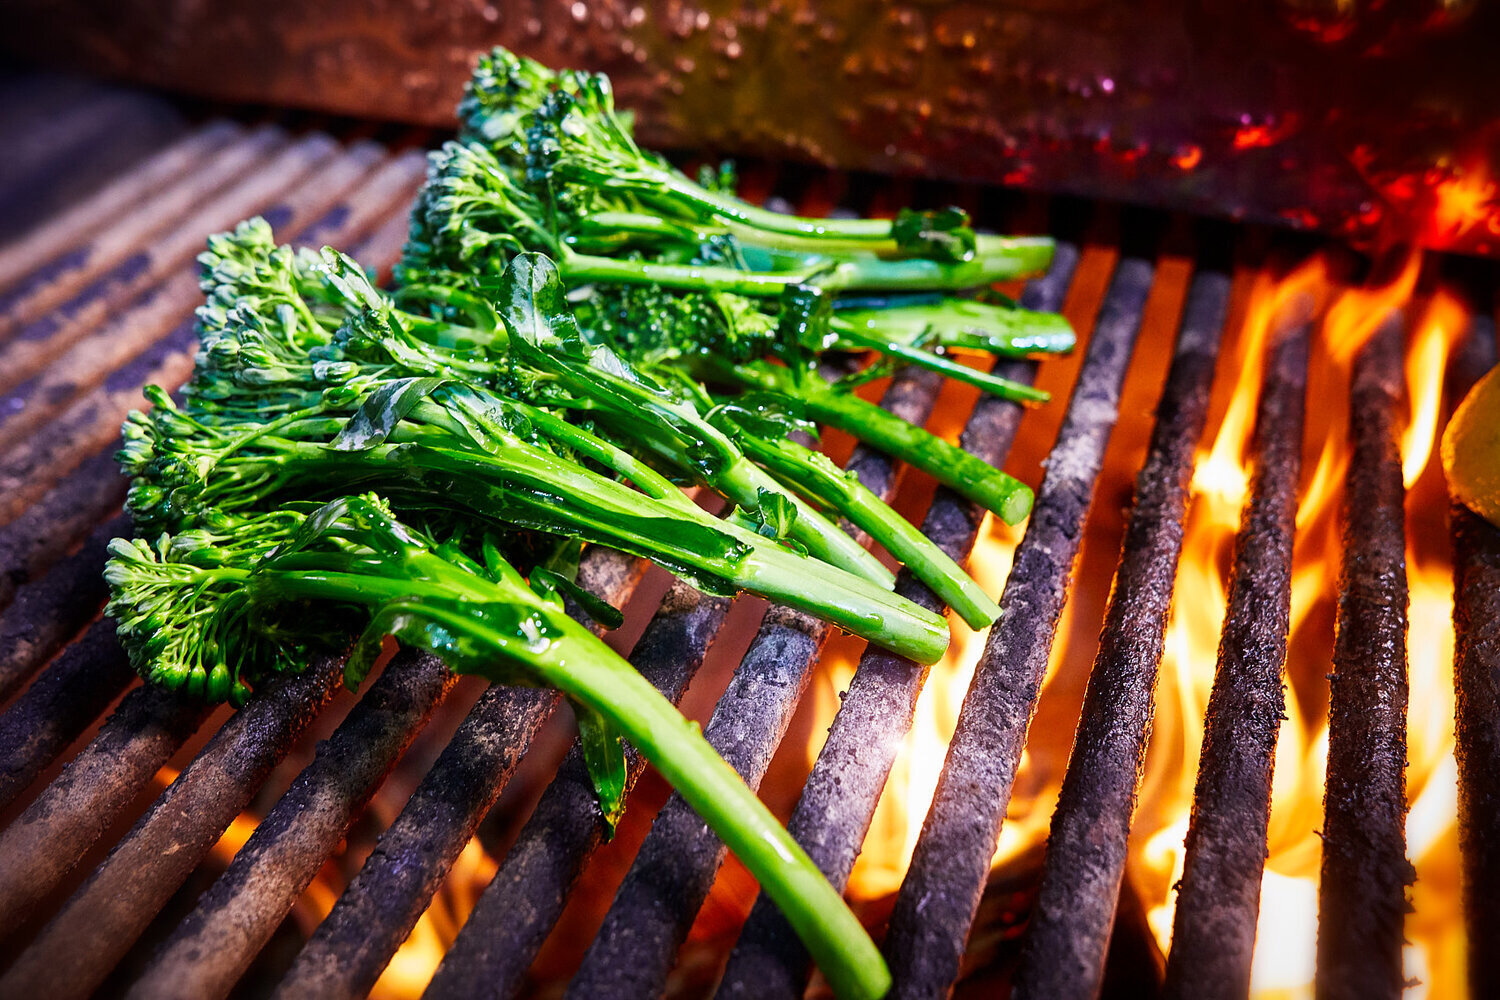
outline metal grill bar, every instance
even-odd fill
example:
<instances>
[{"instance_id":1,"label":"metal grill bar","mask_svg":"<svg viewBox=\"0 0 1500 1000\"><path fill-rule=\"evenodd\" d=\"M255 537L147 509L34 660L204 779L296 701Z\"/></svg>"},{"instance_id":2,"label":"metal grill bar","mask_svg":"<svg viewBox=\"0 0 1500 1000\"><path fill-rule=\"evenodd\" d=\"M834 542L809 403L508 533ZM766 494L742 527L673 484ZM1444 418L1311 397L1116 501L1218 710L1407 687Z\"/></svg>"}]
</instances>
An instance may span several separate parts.
<instances>
[{"instance_id":1,"label":"metal grill bar","mask_svg":"<svg viewBox=\"0 0 1500 1000\"><path fill-rule=\"evenodd\" d=\"M1311 329L1306 303L1278 318L1270 341L1255 425L1253 478L1238 534L1214 684L1211 691L1166 976L1166 995L1174 997L1242 996L1248 987L1266 846L1275 745L1284 710L1282 673L1287 655L1292 559Z\"/></svg>"},{"instance_id":2,"label":"metal grill bar","mask_svg":"<svg viewBox=\"0 0 1500 1000\"><path fill-rule=\"evenodd\" d=\"M835 887L845 888L904 735L909 731L927 669L872 646L864 652L787 827ZM811 958L777 907L763 894L756 902L733 951L717 994L721 998L801 997L809 974ZM922 524L922 532L962 564L974 546L985 511L950 490L940 487ZM987 395L981 398L963 431L962 447L997 468L1003 465L1024 411L1019 405ZM1027 309L1059 311L1077 265L1078 249L1073 243L1059 242L1049 274L1028 284L1020 300ZM903 569L896 591L933 611L942 611L939 599ZM1034 377L1035 364L1015 361L996 368L1003 377L1028 382Z\"/></svg>"},{"instance_id":3,"label":"metal grill bar","mask_svg":"<svg viewBox=\"0 0 1500 1000\"><path fill-rule=\"evenodd\" d=\"M1500 530L1457 504L1449 513L1454 552L1455 606L1456 759L1459 779L1458 800L1459 835L1463 865L1463 896L1468 938L1469 989L1473 996L1490 996L1500 992L1500 734L1494 721L1500 718ZM1478 378L1495 366L1497 353L1495 324L1490 317L1475 318L1466 344L1450 368L1450 398L1460 399Z\"/></svg>"},{"instance_id":4,"label":"metal grill bar","mask_svg":"<svg viewBox=\"0 0 1500 1000\"><path fill-rule=\"evenodd\" d=\"M19 441L50 420L83 391L104 382L109 375L148 348L174 327L190 317L202 298L197 275L192 268L183 268L163 283L141 293L122 314L75 342L69 350L47 356L46 365L0 402L0 410L5 414L0 433ZM269 218L276 218L279 228L295 230L317 217L365 178L372 168L386 159L385 148L369 140L348 147L319 170L318 183L293 188L283 203L266 208Z\"/></svg>"},{"instance_id":5,"label":"metal grill bar","mask_svg":"<svg viewBox=\"0 0 1500 1000\"><path fill-rule=\"evenodd\" d=\"M138 160L186 130L182 113L168 102L142 93L129 93L97 84L87 84L78 100L52 112L41 109L51 103L39 92L19 99L39 111L16 133L7 134L7 155L0 169L0 230L19 232L130 167Z\"/></svg>"},{"instance_id":6,"label":"metal grill bar","mask_svg":"<svg viewBox=\"0 0 1500 1000\"><path fill-rule=\"evenodd\" d=\"M181 698L156 685L142 685L129 692L96 737L0 836L0 938L16 930L74 868L81 858L168 760L202 724L209 714L207 707Z\"/></svg>"},{"instance_id":7,"label":"metal grill bar","mask_svg":"<svg viewBox=\"0 0 1500 1000\"><path fill-rule=\"evenodd\" d=\"M144 264L141 248L157 233L177 226L198 206L228 186L238 184L260 163L288 146L286 131L274 125L262 125L219 147L184 178L183 182L134 207L130 213L63 257L30 272L5 294L0 315L0 343L11 338L43 339L112 286L109 278L126 279L139 274ZM60 307L61 316L50 317L49 310Z\"/></svg>"},{"instance_id":8,"label":"metal grill bar","mask_svg":"<svg viewBox=\"0 0 1500 1000\"><path fill-rule=\"evenodd\" d=\"M653 825L568 990L571 997L654 995L661 991L692 921L702 905L727 849L679 795L674 794L658 813ZM800 700L818 654L833 628L804 614L773 605L703 732L705 737L752 789L757 789ZM930 372L906 370L893 381L880 405L911 423L925 425L942 382ZM881 498L889 498L894 491L896 467L889 458L870 449L859 448L846 467ZM464 961L455 942L455 964ZM488 912L492 921L499 916L493 907ZM443 979L444 991L455 981Z\"/></svg>"},{"instance_id":9,"label":"metal grill bar","mask_svg":"<svg viewBox=\"0 0 1500 1000\"><path fill-rule=\"evenodd\" d=\"M113 457L114 448L109 448L89 458L73 473L60 482L18 517L0 527L0 605L8 605L15 596L18 582L33 579L64 555L74 542L88 534L91 528L120 508L127 484L122 481Z\"/></svg>"},{"instance_id":10,"label":"metal grill bar","mask_svg":"<svg viewBox=\"0 0 1500 1000\"><path fill-rule=\"evenodd\" d=\"M454 674L435 656L404 650L395 657L329 739L319 744L317 755L257 827L228 868L158 952L127 995L137 998L197 1000L226 996L343 837L350 824L456 680Z\"/></svg>"},{"instance_id":11,"label":"metal grill bar","mask_svg":"<svg viewBox=\"0 0 1500 1000\"><path fill-rule=\"evenodd\" d=\"M0 979L0 995L81 998L91 995L249 801L274 766L286 755L331 696L341 668L337 659L312 663L305 671L267 686L243 709L231 717L49 923Z\"/></svg>"},{"instance_id":12,"label":"metal grill bar","mask_svg":"<svg viewBox=\"0 0 1500 1000\"><path fill-rule=\"evenodd\" d=\"M133 295L171 275L177 269L187 266L202 245L203 234L227 229L245 216L273 210L290 190L297 201L286 206L288 221L297 226L306 220L292 220L291 213L303 207L300 203L322 197L318 185L293 186L315 170L326 169L339 153L337 142L326 134L314 132L295 141L262 162L258 162L251 173L219 197L196 208L179 226L155 236L149 248L138 252L94 280L72 299L28 324L0 351L0 390L10 391L23 379L40 370L62 347L71 345Z\"/></svg>"},{"instance_id":13,"label":"metal grill bar","mask_svg":"<svg viewBox=\"0 0 1500 1000\"><path fill-rule=\"evenodd\" d=\"M1402 472L1399 450L1399 411L1403 397L1403 322L1399 313L1392 313L1355 358L1350 403L1351 458L1345 493L1344 560L1330 689L1328 769L1325 796L1324 846L1320 883L1317 989L1321 998L1400 996L1404 982L1402 953L1406 890L1416 874L1405 856L1405 790L1407 686L1407 596Z\"/></svg>"},{"instance_id":14,"label":"metal grill bar","mask_svg":"<svg viewBox=\"0 0 1500 1000\"><path fill-rule=\"evenodd\" d=\"M116 638L113 621L102 621L95 624L61 655L53 667L0 717L0 809L11 802L125 689L134 676Z\"/></svg>"},{"instance_id":15,"label":"metal grill bar","mask_svg":"<svg viewBox=\"0 0 1500 1000\"><path fill-rule=\"evenodd\" d=\"M35 582L19 588L14 601L0 614L0 704L8 699L71 637L92 619L104 602L107 591L102 575L108 541L127 533L130 525L123 515L106 522L92 533L82 548Z\"/></svg>"},{"instance_id":16,"label":"metal grill bar","mask_svg":"<svg viewBox=\"0 0 1500 1000\"><path fill-rule=\"evenodd\" d=\"M932 805L895 904L885 945L894 980L891 997L943 997L953 983L998 839L1030 718L1036 703L1109 435L1116 421L1120 394L1155 271L1149 257L1131 254L1120 259L1095 328L1032 514L1001 599L1001 616L991 632L965 699Z\"/></svg>"},{"instance_id":17,"label":"metal grill bar","mask_svg":"<svg viewBox=\"0 0 1500 1000\"><path fill-rule=\"evenodd\" d=\"M366 994L501 791L532 734L559 701L554 693L496 687L480 699L398 819L381 838L371 858L312 937L278 989L278 997L357 997ZM604 830L592 785L575 742L507 857L488 898L522 890L525 899L499 907L512 917L501 938L484 941L491 950L513 957L498 979L486 981L486 993L503 995L525 966L553 924L584 861L600 843ZM631 655L631 664L675 703L680 700L724 620L729 601L705 596L678 580L671 587ZM627 792L644 768L644 760L627 744Z\"/></svg>"},{"instance_id":18,"label":"metal grill bar","mask_svg":"<svg viewBox=\"0 0 1500 1000\"><path fill-rule=\"evenodd\" d=\"M289 790L261 822L229 868L158 953L151 966L133 986L130 995L145 998L181 997L195 999L226 996L341 840L358 813L457 679L437 657L404 651L395 658ZM624 603L644 572L645 562L602 553L593 563L604 572L585 575L582 582L609 602Z\"/></svg>"},{"instance_id":19,"label":"metal grill bar","mask_svg":"<svg viewBox=\"0 0 1500 1000\"><path fill-rule=\"evenodd\" d=\"M1147 457L1136 482L1136 494L1075 741L1052 820L1041 886L1016 976L1014 994L1018 997L1092 996L1098 993L1124 870L1131 822L1154 706L1154 695L1182 542L1197 444L1204 426L1231 284L1229 276L1212 269L1198 272L1188 294L1172 364L1161 397Z\"/></svg>"},{"instance_id":20,"label":"metal grill bar","mask_svg":"<svg viewBox=\"0 0 1500 1000\"><path fill-rule=\"evenodd\" d=\"M101 344L118 341L122 350L145 347L127 364L46 426L0 459L0 485L10 499L11 511L70 468L69 463L114 439L120 417L138 402L138 386L147 382L177 386L190 374L195 340L190 313L201 296L189 272L147 291L140 311L148 315L139 333L107 325L100 330ZM312 154L334 143L328 136L312 135L272 162L229 202L202 210L198 223L209 227L194 232L214 231L230 226L247 214L259 214L276 221L281 230L295 232L322 216L368 169L378 149L367 143L355 146L346 154ZM23 348L34 348L27 357L9 359L16 365L44 365L62 347L72 344L86 353L94 349L87 340L70 334L44 342L24 341L11 345L11 355ZM323 183L295 186L307 171L317 168ZM174 251L163 251L163 257L185 268L191 253L180 256ZM185 317L169 336L160 337L159 330ZM165 317L151 307L164 301ZM64 354L59 363L64 364L72 358Z\"/></svg>"},{"instance_id":21,"label":"metal grill bar","mask_svg":"<svg viewBox=\"0 0 1500 1000\"><path fill-rule=\"evenodd\" d=\"M124 213L148 200L162 189L176 185L216 150L244 131L239 125L226 121L214 121L186 135L137 166L120 179L47 221L46 225L0 250L0 288L8 289L0 303L12 301L17 292L23 292L22 279L37 272L39 263L48 268L70 268L74 261L91 256L87 245L90 234L114 230Z\"/></svg>"}]
</instances>

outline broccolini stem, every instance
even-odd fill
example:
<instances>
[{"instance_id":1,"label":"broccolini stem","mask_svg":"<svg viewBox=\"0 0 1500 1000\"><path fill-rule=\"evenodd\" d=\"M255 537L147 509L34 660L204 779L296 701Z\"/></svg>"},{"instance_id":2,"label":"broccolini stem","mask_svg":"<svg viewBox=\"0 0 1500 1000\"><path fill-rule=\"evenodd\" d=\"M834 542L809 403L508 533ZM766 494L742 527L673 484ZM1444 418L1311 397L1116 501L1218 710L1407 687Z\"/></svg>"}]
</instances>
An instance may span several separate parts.
<instances>
[{"instance_id":1,"label":"broccolini stem","mask_svg":"<svg viewBox=\"0 0 1500 1000\"><path fill-rule=\"evenodd\" d=\"M672 171L657 171L661 186L684 199L704 214L728 222L735 222L762 232L804 237L820 240L826 237L875 242L891 241L892 222L888 219L838 219L810 218L782 214L749 204L733 196L709 191L698 184Z\"/></svg>"},{"instance_id":2,"label":"broccolini stem","mask_svg":"<svg viewBox=\"0 0 1500 1000\"><path fill-rule=\"evenodd\" d=\"M1072 350L1077 339L1070 325L1061 315L987 303L972 299L930 294L884 298L843 299L835 304L836 319L879 339L921 346L949 348L1010 357L1023 357L1046 353L1062 354Z\"/></svg>"},{"instance_id":3,"label":"broccolini stem","mask_svg":"<svg viewBox=\"0 0 1500 1000\"><path fill-rule=\"evenodd\" d=\"M714 369L746 386L785 395L800 403L807 417L838 428L888 454L918 468L1014 525L1029 513L1033 498L1032 490L1023 483L953 445L848 392L837 391L813 372L799 376L789 369L760 361Z\"/></svg>"},{"instance_id":4,"label":"broccolini stem","mask_svg":"<svg viewBox=\"0 0 1500 1000\"><path fill-rule=\"evenodd\" d=\"M988 251L965 261L945 262L922 258L888 260L875 257L847 259L840 262L830 271L813 277L811 282L831 291L853 290L948 291L977 287L1041 272L1050 264L1054 249L1053 240L1035 237L996 238Z\"/></svg>"},{"instance_id":5,"label":"broccolini stem","mask_svg":"<svg viewBox=\"0 0 1500 1000\"><path fill-rule=\"evenodd\" d=\"M265 571L255 583L282 596L353 602L375 609L394 600L450 634L464 636L495 655L449 662L453 670L485 674L498 683L510 680L504 669L485 671L474 667L519 660L532 676L611 721L736 854L786 915L839 996L875 1000L889 988L889 975L879 953L840 895L733 769L653 685L578 623L545 607L536 607L554 640L543 643L518 641L518 636L504 634L480 616L456 612L453 603L496 604L515 600L505 588L459 572L436 555L424 552L408 555L418 579L352 572Z\"/></svg>"},{"instance_id":6,"label":"broccolini stem","mask_svg":"<svg viewBox=\"0 0 1500 1000\"><path fill-rule=\"evenodd\" d=\"M883 647L923 663L935 662L946 649L948 634L943 619L857 575L788 550L756 533L699 512L697 532L665 529L666 518L683 525L684 507L667 507L630 487L586 472L529 449L527 454L474 454L446 448L407 445L400 452L384 447L365 453L368 463L396 471L403 465L439 479L447 496L480 514L547 531L568 534L657 561L670 569L700 572L823 619ZM701 529L711 528L721 548L738 542L738 548L725 554L705 550Z\"/></svg>"},{"instance_id":7,"label":"broccolini stem","mask_svg":"<svg viewBox=\"0 0 1500 1000\"><path fill-rule=\"evenodd\" d=\"M973 628L980 629L990 625L999 615L998 605L944 551L852 477L833 469L822 471L819 456L796 443L785 439L770 441L748 434L739 439L744 450L790 484L837 510L881 544Z\"/></svg>"},{"instance_id":8,"label":"broccolini stem","mask_svg":"<svg viewBox=\"0 0 1500 1000\"><path fill-rule=\"evenodd\" d=\"M981 286L1042 271L1051 261L1053 242L1043 238L1014 238L990 254L957 263L915 258L886 260L869 254L842 258L807 255L805 266L787 271L751 271L716 265L660 263L565 252L558 263L569 285L603 282L650 284L691 291L709 290L761 297L779 296L790 285L810 283L833 292L857 290L951 291Z\"/></svg>"},{"instance_id":9,"label":"broccolini stem","mask_svg":"<svg viewBox=\"0 0 1500 1000\"><path fill-rule=\"evenodd\" d=\"M1047 402L1051 394L1027 384L999 377L983 371L972 369L944 357L911 345L882 339L836 317L832 322L832 330L843 340L860 347L874 350L976 387L993 395L1021 402Z\"/></svg>"},{"instance_id":10,"label":"broccolini stem","mask_svg":"<svg viewBox=\"0 0 1500 1000\"><path fill-rule=\"evenodd\" d=\"M894 576L880 561L835 524L795 496L788 493L788 497L796 506L796 516L788 535L805 548L811 556L863 577L878 586L889 588L894 585ZM751 461L741 458L713 478L715 488L722 490L727 498L748 510L758 509L761 502L759 491L763 489L776 493L786 493L781 485Z\"/></svg>"}]
</instances>

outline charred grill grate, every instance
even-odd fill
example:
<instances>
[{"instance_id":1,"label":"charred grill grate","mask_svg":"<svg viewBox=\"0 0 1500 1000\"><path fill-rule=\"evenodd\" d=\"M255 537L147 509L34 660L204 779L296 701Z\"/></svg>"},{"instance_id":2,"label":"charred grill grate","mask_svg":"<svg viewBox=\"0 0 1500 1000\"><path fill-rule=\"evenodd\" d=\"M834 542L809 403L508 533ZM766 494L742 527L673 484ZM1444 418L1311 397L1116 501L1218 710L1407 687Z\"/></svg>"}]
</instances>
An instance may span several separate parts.
<instances>
[{"instance_id":1,"label":"charred grill grate","mask_svg":"<svg viewBox=\"0 0 1500 1000\"><path fill-rule=\"evenodd\" d=\"M364 262L386 270L398 255L423 156L338 129L186 121L159 101L113 90L79 88L57 95L82 135L101 114L166 123L162 148L0 252L0 700L0 810L0 933L11 942L0 995L88 996L105 983L141 997L228 995L454 685L431 657L400 653L350 710L220 876L129 979L114 971L334 696L339 664L327 661L268 687L226 721L134 682L101 608L103 543L126 528L118 512L125 486L111 459L119 422L145 382L180 383L190 367L196 286L188 264L207 233L259 212L296 242L346 245ZM886 937L899 996L942 996L958 974L1057 631L1164 242L1184 239L1152 216L1124 213L1119 251L1078 372L1027 528ZM1099 989L1118 900L1198 436L1202 433L1230 296L1235 230L1203 227L1188 235L1196 261L1131 519L1015 985L1020 996L1087 995ZM1278 317L1262 391L1251 502L1242 527L1199 781L1166 992L1193 997L1247 971L1254 933L1281 685L1308 344L1317 319L1304 307ZM1388 411L1400 381L1400 326L1393 320L1371 341L1356 364L1355 393L1371 420L1356 422L1345 608L1334 694L1322 968L1332 978L1358 953L1371 989L1399 989L1401 889L1408 874L1401 831L1405 660L1372 661L1360 648L1404 631L1404 602L1393 592L1370 602L1368 551L1400 556L1400 495L1391 489L1397 429ZM495 686L482 694L275 988L280 997L362 996L369 991L505 788L559 701L552 693ZM431 982L430 996L515 995L603 835L577 748L561 764ZM572 984L570 997L661 995L725 851L678 798L661 808ZM873 649L863 655L789 825L836 886L846 885L927 675L912 663ZM1472 517L1455 514L1458 752L1466 872L1475 886L1496 886L1500 821L1495 806L1500 534ZM832 630L795 612L769 609L704 732L753 787L765 777ZM630 655L634 665L678 702L725 625L730 603L673 583ZM719 997L801 996L810 962L774 907L759 902L729 957ZM1024 305L1060 309L1079 270L1089 221L1077 206L1056 205L1047 228L1063 233L1052 272L1025 287ZM1023 415L1015 404L985 397L968 417L961 444L992 465L1005 462ZM939 488L922 529L961 562L980 534L980 511ZM581 582L619 606L638 590L645 565L607 550L590 551ZM917 424L942 408L939 380L909 371L892 380L881 405ZM1500 931L1491 894L1475 892L1470 915L1476 975L1491 977ZM1452 379L1467 385L1494 362L1494 325L1480 316ZM846 465L882 497L895 494L899 470L884 456L860 447ZM62 170L80 139L63 130L33 150L32 183ZM208 738L191 762L125 831L158 770L193 740ZM46 775L117 698L119 705L49 783ZM805 211L828 209L839 184L802 191ZM904 573L899 590L932 608L936 598ZM1379 847L1363 838L1373 810L1380 815ZM1110 245L1106 212L1089 242ZM26 117L0 112L0 128L21 129ZM1032 365L1011 363L1007 377L1033 379ZM11 80L12 99L41 85ZM770 194L772 173L747 178ZM1373 746L1385 765L1364 767Z\"/></svg>"}]
</instances>

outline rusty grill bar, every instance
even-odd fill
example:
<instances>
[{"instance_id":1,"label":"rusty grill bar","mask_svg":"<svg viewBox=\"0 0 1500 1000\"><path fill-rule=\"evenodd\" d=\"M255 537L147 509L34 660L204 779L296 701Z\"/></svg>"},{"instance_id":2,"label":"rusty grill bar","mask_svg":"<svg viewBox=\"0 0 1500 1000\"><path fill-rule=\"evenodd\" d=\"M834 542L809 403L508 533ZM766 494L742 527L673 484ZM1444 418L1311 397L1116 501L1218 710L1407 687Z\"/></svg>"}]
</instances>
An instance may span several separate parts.
<instances>
[{"instance_id":1,"label":"rusty grill bar","mask_svg":"<svg viewBox=\"0 0 1500 1000\"><path fill-rule=\"evenodd\" d=\"M268 686L209 735L209 712L134 682L101 608L104 542L127 529L118 512L125 486L112 461L119 422L145 382L180 383L190 369L196 285L188 264L207 233L259 212L299 244L337 243L383 272L397 259L423 158L347 128L239 124L221 117L172 127L157 151L0 253L0 705L0 807L25 805L0 834L0 937L24 946L0 975L0 994L84 997L99 989L333 698L341 664L326 660ZM1121 247L1024 535L885 940L899 997L943 997L958 976L1063 609L1163 244L1159 217L1125 213ZM1098 990L1116 912L1196 449L1228 309L1235 235L1228 227L1195 230L1195 268L1143 468L1016 981L1017 996L1090 995ZM1306 308L1280 316L1270 344L1256 432L1256 473L1243 521L1205 741L1165 990L1177 997L1243 993L1254 936L1286 642L1292 528L1312 318ZM1352 950L1381 952L1356 970L1385 992L1399 990L1402 890L1409 875L1402 837L1405 692L1401 491L1392 406L1400 386L1400 321L1393 318L1359 356L1354 379L1354 452L1333 706L1320 977L1348 977ZM391 661L269 811L231 864L139 969L132 996L224 997L233 988L454 685L437 660L404 652ZM560 702L554 693L496 686L483 693L276 987L279 998L365 996L419 918ZM576 745L567 754L434 977L429 996L515 996L605 832ZM1500 922L1490 888L1500 884L1497 814L1500 532L1455 511L1458 755L1475 989L1494 982ZM570 989L570 997L659 996L724 857L724 848L675 795L659 813ZM873 649L863 655L788 826L836 887L846 885L928 672ZM770 608L704 733L754 788L764 776L832 630L787 609ZM680 702L723 627L731 604L673 583L629 658L670 699ZM776 908L757 900L730 956L718 997L802 996L812 969ZM1078 206L1059 203L1048 228L1063 233L1051 272L1025 287L1023 305L1059 310L1079 270L1086 221ZM960 443L985 462L1003 464L1022 418L1019 406L985 397L967 420ZM922 529L960 562L976 545L982 512L939 488ZM638 591L644 564L598 548L585 557L581 582L620 607ZM110 91L74 96L69 128L89 132L111 113L163 117L160 102ZM928 373L901 373L881 404L914 424L928 422L943 386ZM167 762L198 737L208 741L117 844L106 841ZM886 456L858 447L846 466L883 497L895 493L900 471ZM1494 325L1478 322L1460 381L1471 382L1494 362ZM802 191L802 211L825 211L841 200L843 179ZM48 784L34 785L118 698L118 706ZM936 610L936 598L903 572L899 591ZM77 138L65 130L43 144L59 159ZM1002 375L1030 380L1032 364L1006 363ZM770 195L775 177L751 174L746 181ZM645 765L630 755L631 784Z\"/></svg>"}]
</instances>

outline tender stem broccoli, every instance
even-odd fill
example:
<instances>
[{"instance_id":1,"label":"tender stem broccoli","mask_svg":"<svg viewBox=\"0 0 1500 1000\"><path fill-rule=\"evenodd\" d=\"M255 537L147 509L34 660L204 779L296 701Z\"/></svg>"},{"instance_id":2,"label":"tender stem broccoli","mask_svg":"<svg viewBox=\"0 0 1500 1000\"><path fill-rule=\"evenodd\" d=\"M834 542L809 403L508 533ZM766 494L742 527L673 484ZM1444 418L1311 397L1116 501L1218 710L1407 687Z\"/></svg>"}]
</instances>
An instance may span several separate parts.
<instances>
[{"instance_id":1,"label":"tender stem broccoli","mask_svg":"<svg viewBox=\"0 0 1500 1000\"><path fill-rule=\"evenodd\" d=\"M878 449L923 470L948 487L995 513L1009 524L1017 524L1030 512L1033 496L1030 487L957 447L901 419L847 391L840 391L816 372L796 370L759 361L740 364L727 364L706 358L701 367L715 377L737 383L749 390L767 392L808 419L839 428Z\"/></svg>"},{"instance_id":2,"label":"tender stem broccoli","mask_svg":"<svg viewBox=\"0 0 1500 1000\"><path fill-rule=\"evenodd\" d=\"M120 623L119 633L138 668L155 679L187 684L188 689L242 701L248 688L233 674L245 664L270 673L297 665L309 647L321 644L360 614L368 624L346 671L346 681L358 684L385 634L440 656L452 669L502 683L544 685L561 691L574 704L597 784L599 775L624 775L620 737L630 740L738 856L788 918L840 996L874 998L884 994L891 980L878 951L848 907L799 846L687 719L630 665L565 613L556 595L537 594L487 539L478 558L398 520L381 500L368 495L340 498L320 507L300 503L242 517L220 514L213 528L112 543L106 573L112 593L108 610ZM611 825L622 809L623 782L615 782L601 803Z\"/></svg>"},{"instance_id":3,"label":"tender stem broccoli","mask_svg":"<svg viewBox=\"0 0 1500 1000\"><path fill-rule=\"evenodd\" d=\"M317 499L354 487L379 489L402 507L461 511L479 523L522 528L602 544L650 559L716 593L746 590L805 611L920 662L934 662L946 649L947 635L941 619L870 581L794 551L738 524L717 520L685 499L658 499L664 487L648 470L624 462L619 466L644 480L650 492L635 489L521 437L512 427L527 416L497 396L451 380L404 378L351 400L340 395L338 409L323 404L278 420L275 425L251 436L197 422L158 390L150 416L135 415L127 426L123 465L137 477L126 502L137 522L152 531L195 522L210 511L241 515L291 497ZM596 456L624 457L601 440L588 445ZM574 427L563 439L581 441L587 433Z\"/></svg>"}]
</instances>

